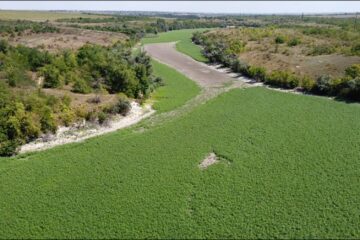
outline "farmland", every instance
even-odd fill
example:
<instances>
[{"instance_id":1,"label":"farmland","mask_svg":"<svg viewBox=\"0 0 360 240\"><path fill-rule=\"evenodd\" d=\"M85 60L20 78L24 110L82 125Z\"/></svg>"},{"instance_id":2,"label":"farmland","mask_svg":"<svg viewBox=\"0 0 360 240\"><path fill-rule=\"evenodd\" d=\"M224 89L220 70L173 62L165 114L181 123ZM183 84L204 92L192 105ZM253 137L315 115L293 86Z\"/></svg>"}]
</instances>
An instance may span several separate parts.
<instances>
[{"instance_id":1,"label":"farmland","mask_svg":"<svg viewBox=\"0 0 360 240\"><path fill-rule=\"evenodd\" d=\"M171 31L169 32L161 33L154 37L146 37L141 40L142 44L156 43L167 42L178 42L176 45L176 49L181 52L188 55L194 59L201 62L206 62L207 60L201 53L201 48L191 42L191 38L193 33L196 32L200 32L206 30L204 29L187 29L183 30Z\"/></svg>"},{"instance_id":2,"label":"farmland","mask_svg":"<svg viewBox=\"0 0 360 240\"><path fill-rule=\"evenodd\" d=\"M177 238L214 238L218 237L257 238L273 237L284 238L357 238L360 234L358 227L359 218L358 157L360 143L357 133L359 126L360 109L358 105L341 103L317 97L307 97L277 92L259 88L234 90L213 100L186 116L140 133L127 130L92 139L83 143L67 145L43 152L11 158L3 158L0 163L1 201L0 238L39 238L43 237L62 238ZM211 151L222 157L221 162L203 171L199 170L197 165Z\"/></svg>"},{"instance_id":3,"label":"farmland","mask_svg":"<svg viewBox=\"0 0 360 240\"><path fill-rule=\"evenodd\" d=\"M44 21L48 20L51 21L64 18L74 18L78 17L95 18L103 18L108 16L96 15L91 15L83 13L71 12L60 12L38 11L32 11L4 10L0 10L0 19L7 20L25 20L40 21Z\"/></svg>"}]
</instances>

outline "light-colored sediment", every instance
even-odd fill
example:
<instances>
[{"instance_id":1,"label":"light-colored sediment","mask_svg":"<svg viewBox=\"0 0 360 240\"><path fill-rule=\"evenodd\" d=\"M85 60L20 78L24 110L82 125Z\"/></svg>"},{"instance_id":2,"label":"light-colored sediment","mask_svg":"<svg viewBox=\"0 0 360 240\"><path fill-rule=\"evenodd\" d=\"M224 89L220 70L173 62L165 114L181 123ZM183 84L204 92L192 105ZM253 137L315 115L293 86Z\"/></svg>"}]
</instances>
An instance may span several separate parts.
<instances>
[{"instance_id":1,"label":"light-colored sediment","mask_svg":"<svg viewBox=\"0 0 360 240\"><path fill-rule=\"evenodd\" d=\"M121 129L132 125L137 123L143 119L151 115L156 111L151 108L151 105L146 105L142 108L137 102L131 102L131 110L127 116L116 115L105 124L101 125L95 123L91 123L77 124L76 126L68 127L59 127L57 133L52 135L44 136L36 140L22 146L19 151L21 153L36 151L47 149L60 145L68 143L80 142L86 139L107 133Z\"/></svg>"},{"instance_id":2,"label":"light-colored sediment","mask_svg":"<svg viewBox=\"0 0 360 240\"><path fill-rule=\"evenodd\" d=\"M211 152L213 153L211 153L199 164L199 168L202 170L204 170L210 166L219 162L219 161L215 153Z\"/></svg>"}]
</instances>

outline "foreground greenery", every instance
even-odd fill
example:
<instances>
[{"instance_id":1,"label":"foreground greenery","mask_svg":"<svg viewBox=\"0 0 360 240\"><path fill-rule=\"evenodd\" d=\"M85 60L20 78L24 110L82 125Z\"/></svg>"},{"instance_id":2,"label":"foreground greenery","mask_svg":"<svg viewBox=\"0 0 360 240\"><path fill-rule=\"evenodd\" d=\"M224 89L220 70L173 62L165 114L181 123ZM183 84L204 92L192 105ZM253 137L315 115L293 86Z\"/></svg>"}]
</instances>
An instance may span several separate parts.
<instances>
[{"instance_id":1,"label":"foreground greenery","mask_svg":"<svg viewBox=\"0 0 360 240\"><path fill-rule=\"evenodd\" d=\"M42 152L11 158L0 158L0 191L1 199L0 238L321 238L360 238L359 221L359 162L360 140L358 136L360 113L359 105L336 102L323 98L282 93L261 88L242 89L238 89L224 94L197 108L190 114L143 132L120 131L92 139L82 143L66 145ZM220 156L221 162L201 171L198 165L211 151Z\"/></svg>"},{"instance_id":2,"label":"foreground greenery","mask_svg":"<svg viewBox=\"0 0 360 240\"><path fill-rule=\"evenodd\" d=\"M57 55L24 46L13 47L1 39L0 44L0 133L0 156L15 154L18 147L46 133L55 133L59 125L68 125L80 119L103 122L109 115L118 113L125 114L129 111L130 106L127 97L143 100L149 97L151 92L161 83L161 79L153 77L150 59L143 51L132 56L129 43L124 44L119 42L110 47L104 47L97 45L86 44L77 51L65 50ZM94 93L98 95L110 93L116 94L121 93L118 103L98 107L98 111L88 111L81 106L70 107L71 98L47 96L41 92L41 87L48 88L61 88L67 84L73 92L83 94ZM95 97L90 101L96 104L100 103L100 97ZM36 85L39 80L43 79L43 83ZM35 73L36 78L32 77Z\"/></svg>"},{"instance_id":3,"label":"foreground greenery","mask_svg":"<svg viewBox=\"0 0 360 240\"><path fill-rule=\"evenodd\" d=\"M142 45L143 44L155 43L170 42L177 42L176 46L177 50L189 56L198 61L202 62L206 62L207 60L201 53L201 49L198 45L193 44L191 38L193 33L205 31L207 29L186 29L184 30L179 30L162 33L159 34L155 36L150 37L146 37L141 40Z\"/></svg>"},{"instance_id":4,"label":"foreground greenery","mask_svg":"<svg viewBox=\"0 0 360 240\"><path fill-rule=\"evenodd\" d=\"M152 96L151 99L155 101L152 107L159 113L169 111L174 109L182 105L187 101L196 96L200 91L200 87L195 83L191 80L186 77L175 70L169 67L154 60L152 60L152 64L154 72L154 75L159 77L163 80L165 85L157 89Z\"/></svg>"}]
</instances>

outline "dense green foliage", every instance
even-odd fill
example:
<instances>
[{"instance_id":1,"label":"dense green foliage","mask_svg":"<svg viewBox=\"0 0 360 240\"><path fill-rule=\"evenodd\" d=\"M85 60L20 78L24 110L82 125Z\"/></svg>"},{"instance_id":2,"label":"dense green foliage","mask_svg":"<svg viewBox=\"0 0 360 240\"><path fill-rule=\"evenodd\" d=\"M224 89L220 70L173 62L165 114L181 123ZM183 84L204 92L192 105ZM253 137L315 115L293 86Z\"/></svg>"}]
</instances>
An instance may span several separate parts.
<instances>
[{"instance_id":1,"label":"dense green foliage","mask_svg":"<svg viewBox=\"0 0 360 240\"><path fill-rule=\"evenodd\" d=\"M65 97L61 99L51 96L44 95L41 91L35 92L11 92L4 83L0 82L0 156L15 154L18 146L37 138L42 133L55 132L58 124L66 125L75 119L74 113L70 108L70 99Z\"/></svg>"},{"instance_id":2,"label":"dense green foliage","mask_svg":"<svg viewBox=\"0 0 360 240\"><path fill-rule=\"evenodd\" d=\"M186 29L184 30L179 30L162 33L152 37L146 37L141 40L142 45L143 44L155 43L168 42L173 42L177 41L176 47L178 51L179 51L189 56L198 61L202 62L206 62L207 60L201 53L201 49L198 45L193 44L191 38L193 33L205 31L207 29Z\"/></svg>"},{"instance_id":3,"label":"dense green foliage","mask_svg":"<svg viewBox=\"0 0 360 240\"><path fill-rule=\"evenodd\" d=\"M22 46L12 47L6 41L0 40L0 80L3 97L0 111L2 118L0 124L0 155L10 155L15 153L18 146L27 142L47 132L56 132L58 125L68 125L77 120L83 118L94 121L99 118L100 123L105 117L104 113L115 114L119 113L125 115L131 108L128 101L119 100L115 105L107 106L97 112L83 113L84 109L80 112L75 108L71 108L69 102L59 98L47 96L36 92L35 83L36 79L30 79L31 71L35 72L38 76L43 78L43 88L59 88L65 85L70 85L73 92L86 94L91 92L100 93L108 92L113 93L123 93L132 98L146 99L155 88L162 84L161 79L153 76L150 59L143 51L132 56L130 46L122 43L117 43L110 47L104 47L96 45L86 44L77 51L65 50L58 54L52 54L48 52ZM29 97L26 91L32 92ZM22 98L18 96L25 94Z\"/></svg>"},{"instance_id":4,"label":"dense green foliage","mask_svg":"<svg viewBox=\"0 0 360 240\"><path fill-rule=\"evenodd\" d=\"M239 59L239 51L234 51L239 44L232 41L227 41L220 37L209 36L199 33L195 33L192 38L194 43L200 44L204 47L203 54L208 58L210 62L217 62L229 67L235 72L240 73L257 81L264 82L273 86L287 88L293 88L300 87L305 91L323 95L334 96L342 99L346 99L354 101L360 101L360 75L358 70L359 66L358 64L351 66L346 69L343 77L339 78L332 78L329 76L321 76L317 79L312 79L307 76L298 76L285 70L269 72L264 67L255 66L251 66L245 62ZM293 38L287 44L291 46L296 46L299 42L298 38ZM277 42L280 43L279 39Z\"/></svg>"},{"instance_id":5,"label":"dense green foliage","mask_svg":"<svg viewBox=\"0 0 360 240\"><path fill-rule=\"evenodd\" d=\"M0 20L0 34L4 34L4 33L12 35L16 34L20 34L27 30L33 33L43 33L48 32L52 33L54 32L58 32L59 30L58 28L46 22L36 22L20 20L15 21L7 20Z\"/></svg>"},{"instance_id":6,"label":"dense green foliage","mask_svg":"<svg viewBox=\"0 0 360 240\"><path fill-rule=\"evenodd\" d=\"M235 90L222 95L185 116L144 132L120 131L76 144L67 145L43 152L11 158L0 159L0 189L1 199L0 238L247 238L359 238L359 169L358 157L360 143L357 130L360 126L360 109L358 105L331 101L323 98L282 93L261 88ZM202 172L197 165L211 152L215 152L222 160Z\"/></svg>"},{"instance_id":7,"label":"dense green foliage","mask_svg":"<svg viewBox=\"0 0 360 240\"><path fill-rule=\"evenodd\" d=\"M165 65L153 60L152 64L154 71L154 75L162 78L164 82L164 86L158 88L154 93L151 98L154 102L153 107L158 113L165 112L172 110L184 104L185 102L194 97L199 93L200 87L196 85L193 81L189 79L175 70Z\"/></svg>"}]
</instances>

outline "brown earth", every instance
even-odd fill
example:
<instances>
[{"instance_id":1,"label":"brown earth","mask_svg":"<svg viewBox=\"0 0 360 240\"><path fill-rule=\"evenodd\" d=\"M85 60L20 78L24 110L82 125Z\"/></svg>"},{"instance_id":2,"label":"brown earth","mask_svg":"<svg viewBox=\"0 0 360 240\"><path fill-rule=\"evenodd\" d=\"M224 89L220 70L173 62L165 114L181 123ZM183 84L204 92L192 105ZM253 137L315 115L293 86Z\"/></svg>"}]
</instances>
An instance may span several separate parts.
<instances>
[{"instance_id":1,"label":"brown earth","mask_svg":"<svg viewBox=\"0 0 360 240\"><path fill-rule=\"evenodd\" d=\"M214 69L203 63L196 61L190 57L179 52L175 48L175 43L157 43L155 44L148 44L144 46L145 51L153 58L175 69L181 73L185 75L196 82L203 87L221 87L234 81L234 79L228 76L228 74L218 71Z\"/></svg>"},{"instance_id":2,"label":"brown earth","mask_svg":"<svg viewBox=\"0 0 360 240\"><path fill-rule=\"evenodd\" d=\"M303 76L305 75L316 78L322 75L330 75L334 77L339 77L344 75L344 70L353 64L360 63L360 56L350 56L344 55L344 52L353 45L353 41L334 37L333 38L315 35L313 36L303 34L301 30L284 28L278 29L258 29L245 28L241 29L218 29L210 31L207 35L214 36L218 39L222 39L240 40L246 43L245 47L245 51L239 54L239 58L251 65L264 67L270 71L278 70L287 71ZM326 55L320 55L314 56L310 54L315 46L335 46L337 51L332 54ZM297 38L302 41L299 45L291 47L286 43L280 44L275 44L275 38L278 36L284 36L286 39Z\"/></svg>"},{"instance_id":3,"label":"brown earth","mask_svg":"<svg viewBox=\"0 0 360 240\"><path fill-rule=\"evenodd\" d=\"M268 53L260 51L252 51L240 54L240 58L251 65L260 66L264 67L270 71L277 70L287 70L298 75L306 75L315 78L319 77L321 75L330 75L334 77L339 77L344 75L344 70L353 64L360 63L360 57L355 56L333 55L305 56L306 55L297 54L287 56L287 55L276 53Z\"/></svg>"},{"instance_id":4,"label":"brown earth","mask_svg":"<svg viewBox=\"0 0 360 240\"><path fill-rule=\"evenodd\" d=\"M79 108L80 107L84 109L82 110L90 111L98 108L101 106L111 105L117 102L117 98L116 94L97 94L93 93L87 94L74 93L67 89L53 89L47 88L49 89L42 89L43 92L49 95L52 95L58 97L69 96L71 99L71 107L75 108ZM94 102L90 101L97 97L101 100L100 101L99 103L92 103Z\"/></svg>"},{"instance_id":5,"label":"brown earth","mask_svg":"<svg viewBox=\"0 0 360 240\"><path fill-rule=\"evenodd\" d=\"M43 33L37 34L28 32L16 37L7 39L13 45L22 44L29 47L35 47L53 52L56 52L65 49L70 49L74 50L79 48L87 43L100 44L98 45L108 46L113 44L118 41L127 39L126 35L121 33L109 32L98 31L75 28L60 28L60 33Z\"/></svg>"}]
</instances>

